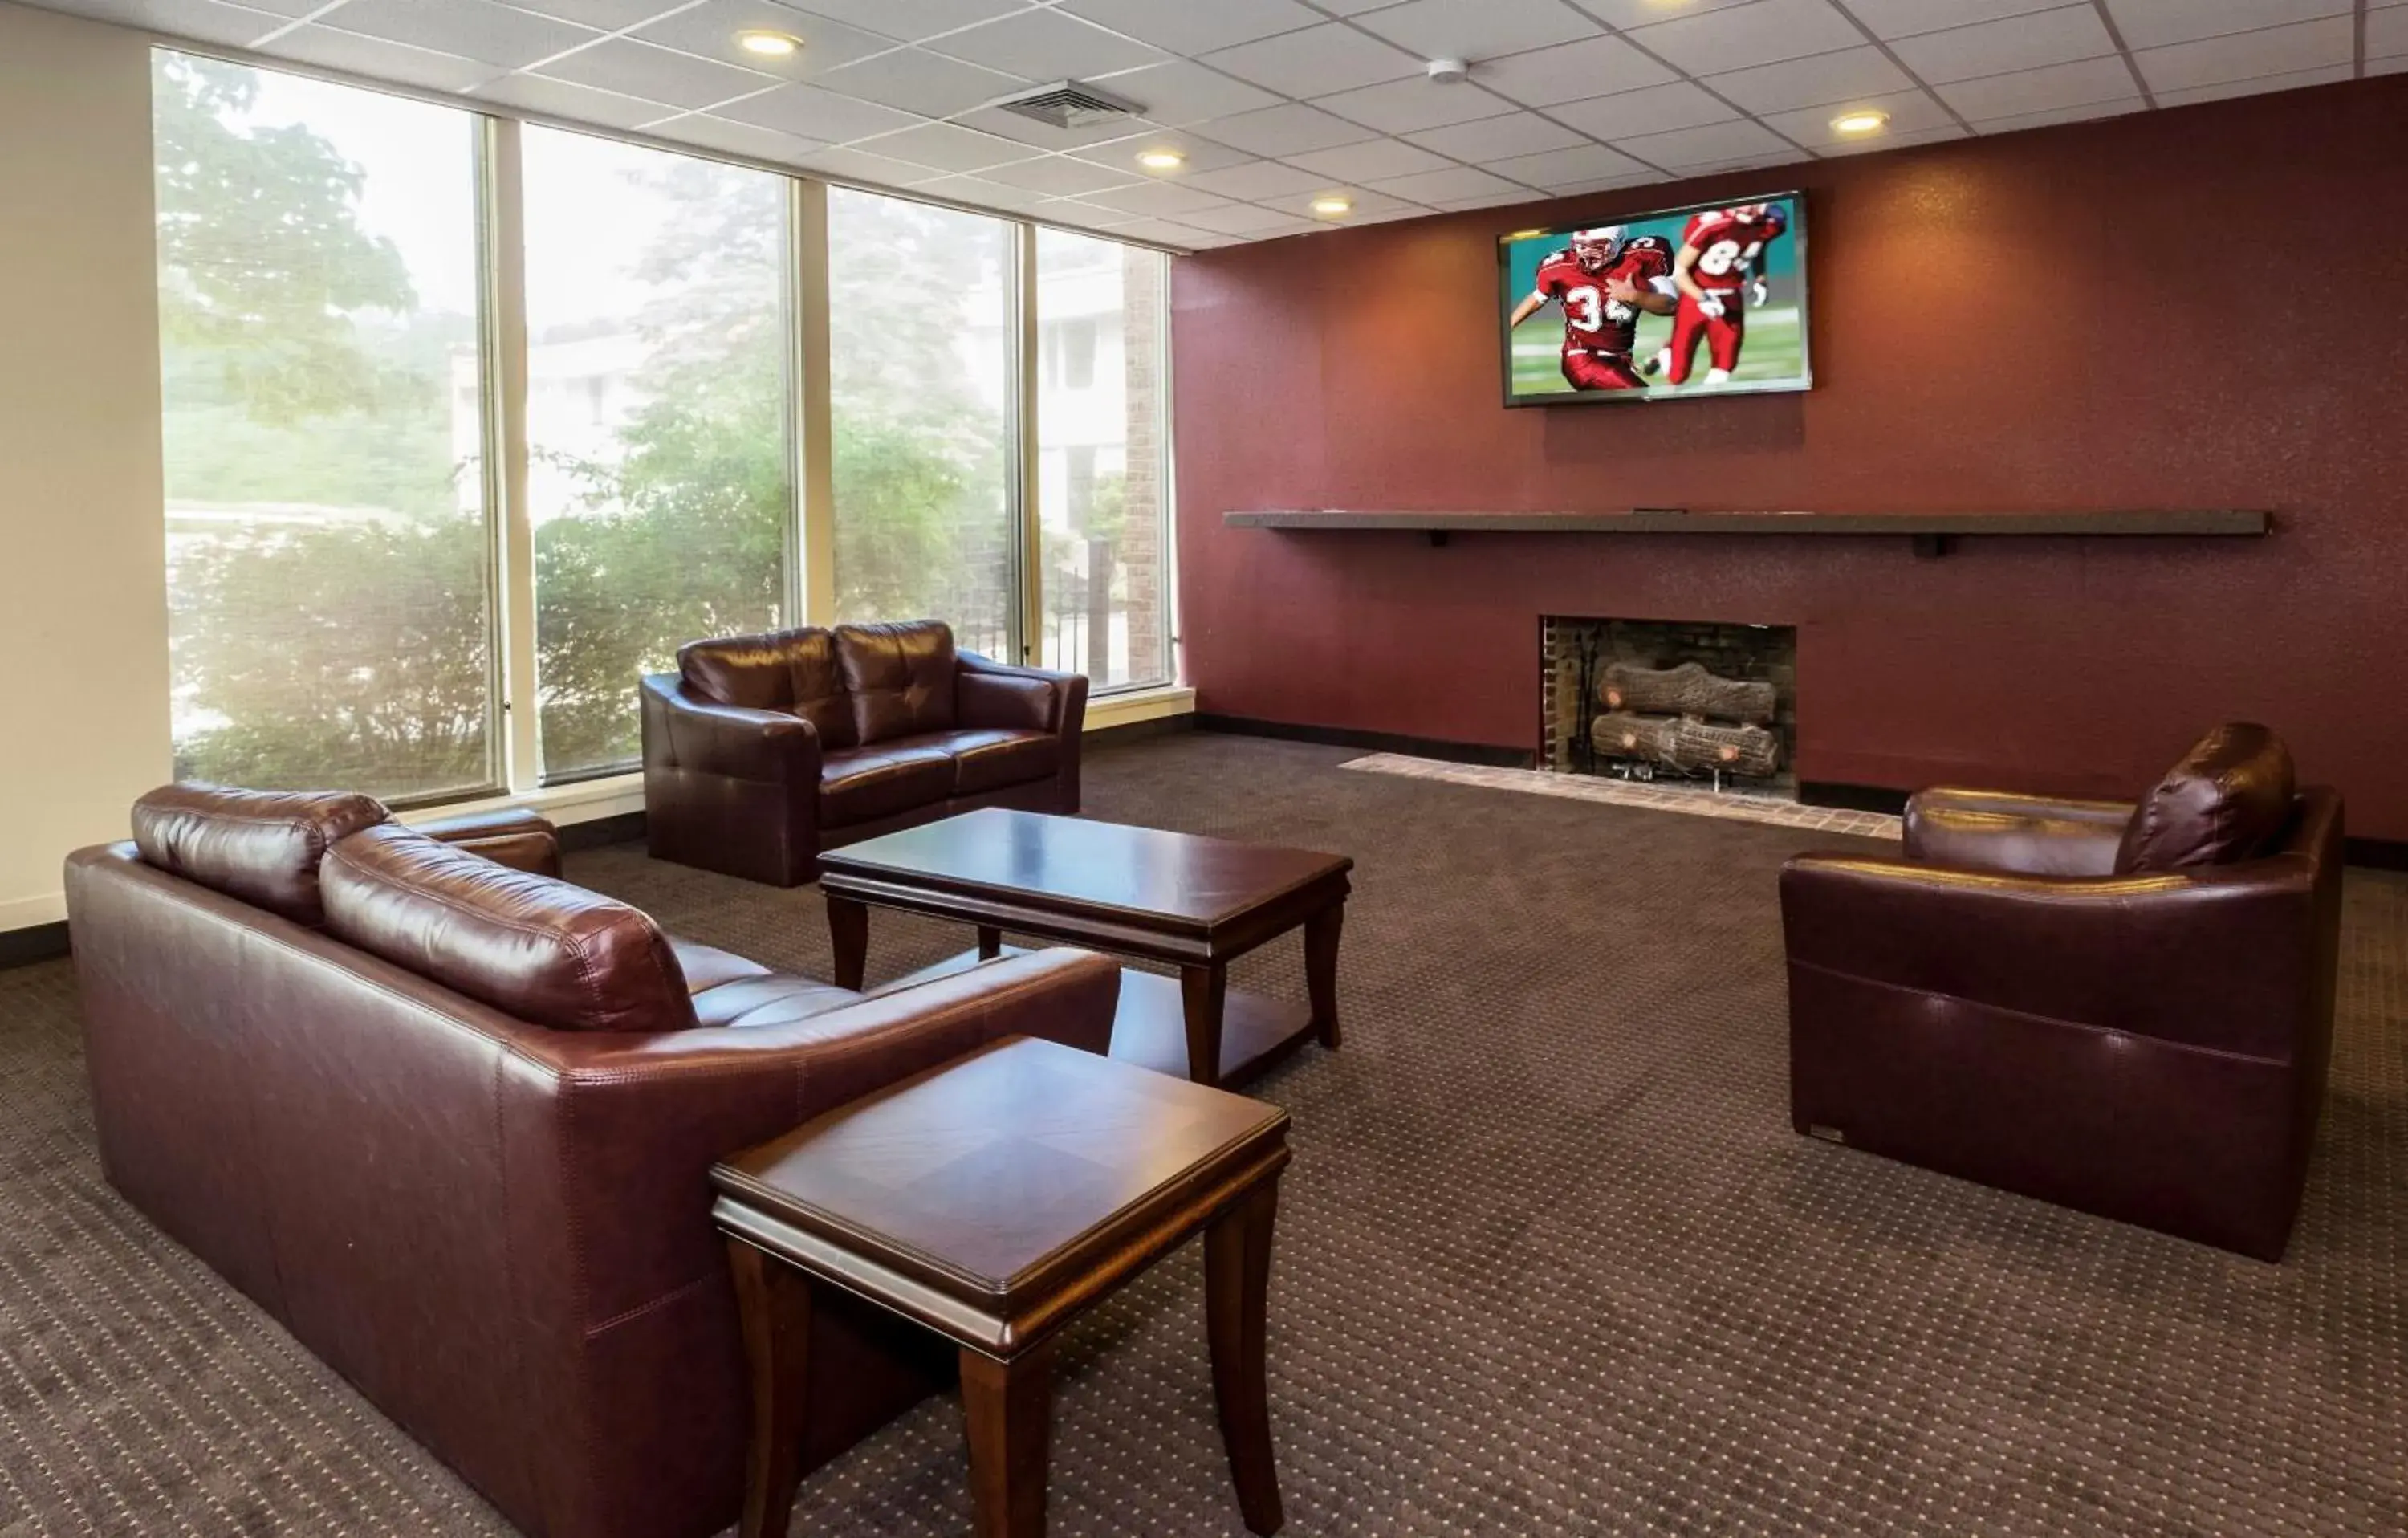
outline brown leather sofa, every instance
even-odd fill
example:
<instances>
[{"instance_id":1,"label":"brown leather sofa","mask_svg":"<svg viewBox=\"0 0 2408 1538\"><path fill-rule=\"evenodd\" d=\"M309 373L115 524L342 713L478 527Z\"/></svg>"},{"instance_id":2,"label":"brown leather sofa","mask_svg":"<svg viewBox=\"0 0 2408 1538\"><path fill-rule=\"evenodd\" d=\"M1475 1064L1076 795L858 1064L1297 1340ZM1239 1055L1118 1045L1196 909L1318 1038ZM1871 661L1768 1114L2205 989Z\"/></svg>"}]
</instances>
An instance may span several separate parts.
<instances>
[{"instance_id":1,"label":"brown leather sofa","mask_svg":"<svg viewBox=\"0 0 2408 1538\"><path fill-rule=\"evenodd\" d=\"M68 899L100 1152L107 1176L127 1200L251 1298L528 1533L543 1538L701 1538L732 1523L740 1509L748 1399L731 1280L710 1215L709 1165L835 1105L1003 1036L1026 1033L1105 1051L1119 987L1114 963L1074 951L1039 952L882 995L857 995L666 935L638 911L560 881L552 830L525 813L411 831L369 798L168 788L136 804L134 842L82 850L67 861ZM815 1314L811 1346L818 1387L807 1454L822 1462L941 1382L941 1357L862 1307L832 1297Z\"/></svg>"},{"instance_id":2,"label":"brown leather sofa","mask_svg":"<svg viewBox=\"0 0 2408 1538\"><path fill-rule=\"evenodd\" d=\"M2299 1206L2323 1097L2331 1028L2344 856L2343 803L2327 788L2294 789L2290 755L2264 727L2236 724L2206 736L2137 806L1938 788L1916 795L1907 809L1903 860L1819 854L1791 859L1780 881L1790 990L1792 1115L1798 1131L2271 1260L2281 1258Z\"/></svg>"},{"instance_id":3,"label":"brown leather sofa","mask_svg":"<svg viewBox=\"0 0 2408 1538\"><path fill-rule=\"evenodd\" d=\"M950 627L933 621L791 630L693 642L681 649L679 673L646 676L640 685L648 840L654 856L782 886L816 879L818 851L989 805L1072 815L1080 807L1080 755L1088 684L1081 676L1004 666L955 649Z\"/></svg>"}]
</instances>

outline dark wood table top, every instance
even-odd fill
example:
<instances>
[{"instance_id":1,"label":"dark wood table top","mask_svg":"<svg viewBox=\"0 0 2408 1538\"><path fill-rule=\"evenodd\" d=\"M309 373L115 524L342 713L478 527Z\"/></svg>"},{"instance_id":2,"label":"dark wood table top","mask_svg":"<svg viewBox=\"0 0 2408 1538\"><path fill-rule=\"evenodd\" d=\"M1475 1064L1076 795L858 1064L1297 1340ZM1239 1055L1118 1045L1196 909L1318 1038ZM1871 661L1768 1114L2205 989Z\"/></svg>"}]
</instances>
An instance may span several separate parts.
<instances>
[{"instance_id":1,"label":"dark wood table top","mask_svg":"<svg viewBox=\"0 0 2408 1538\"><path fill-rule=\"evenodd\" d=\"M1347 856L1019 811L985 809L823 853L820 861L831 891L847 891L856 882L901 881L917 889L998 899L1052 913L1202 934L1234 923L1309 886L1342 880L1354 862Z\"/></svg>"},{"instance_id":2,"label":"dark wood table top","mask_svg":"<svg viewBox=\"0 0 2408 1538\"><path fill-rule=\"evenodd\" d=\"M719 1222L805 1269L984 1348L1003 1347L1172 1246L1234 1196L1285 1164L1287 1114L1277 1107L1039 1039L1011 1038L817 1117L786 1136L716 1166Z\"/></svg>"}]
</instances>

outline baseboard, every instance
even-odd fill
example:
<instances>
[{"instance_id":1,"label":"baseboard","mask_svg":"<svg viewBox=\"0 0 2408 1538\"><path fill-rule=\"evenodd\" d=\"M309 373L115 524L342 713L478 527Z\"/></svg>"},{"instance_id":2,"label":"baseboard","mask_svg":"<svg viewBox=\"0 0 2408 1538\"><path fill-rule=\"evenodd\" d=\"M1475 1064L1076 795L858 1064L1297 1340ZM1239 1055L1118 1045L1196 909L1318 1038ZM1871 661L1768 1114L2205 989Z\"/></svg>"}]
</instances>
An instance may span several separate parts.
<instances>
[{"instance_id":1,"label":"baseboard","mask_svg":"<svg viewBox=\"0 0 2408 1538\"><path fill-rule=\"evenodd\" d=\"M1469 743L1399 734L1294 724L1199 712L1191 718L1197 729L1398 754L1454 762L1506 768L1534 768L1536 755L1528 751L1489 744Z\"/></svg>"},{"instance_id":2,"label":"baseboard","mask_svg":"<svg viewBox=\"0 0 2408 1538\"><path fill-rule=\"evenodd\" d=\"M2352 836L2345 840L2345 859L2349 865L2383 870L2408 870L2408 841Z\"/></svg>"},{"instance_id":3,"label":"baseboard","mask_svg":"<svg viewBox=\"0 0 2408 1538\"><path fill-rule=\"evenodd\" d=\"M1835 782L1799 781L1797 791L1798 798L1801 805L1876 812L1893 815L1902 813L1910 793L1886 788Z\"/></svg>"},{"instance_id":4,"label":"baseboard","mask_svg":"<svg viewBox=\"0 0 2408 1538\"><path fill-rule=\"evenodd\" d=\"M61 958L70 953L68 926L64 920L0 931L0 970Z\"/></svg>"},{"instance_id":5,"label":"baseboard","mask_svg":"<svg viewBox=\"0 0 2408 1538\"><path fill-rule=\"evenodd\" d=\"M1152 739L1186 733L1194 729L1195 717L1189 713L1158 716L1090 728L1083 733L1082 740L1086 749L1114 746Z\"/></svg>"},{"instance_id":6,"label":"baseboard","mask_svg":"<svg viewBox=\"0 0 2408 1538\"><path fill-rule=\"evenodd\" d=\"M556 836L563 853L574 853L643 839L646 832L646 815L641 810L557 826Z\"/></svg>"}]
</instances>

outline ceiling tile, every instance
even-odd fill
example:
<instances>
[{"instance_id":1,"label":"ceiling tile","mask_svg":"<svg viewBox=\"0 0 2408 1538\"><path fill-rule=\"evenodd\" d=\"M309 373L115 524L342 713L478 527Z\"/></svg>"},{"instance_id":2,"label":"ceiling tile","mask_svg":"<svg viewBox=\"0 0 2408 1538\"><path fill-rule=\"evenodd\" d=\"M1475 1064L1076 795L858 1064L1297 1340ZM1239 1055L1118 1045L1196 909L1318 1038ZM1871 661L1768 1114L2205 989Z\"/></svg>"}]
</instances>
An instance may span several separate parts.
<instances>
[{"instance_id":1,"label":"ceiling tile","mask_svg":"<svg viewBox=\"0 0 2408 1538\"><path fill-rule=\"evenodd\" d=\"M1174 52L1190 56L1319 24L1326 18L1292 0L1210 0L1209 5L1191 0L1059 0L1062 10Z\"/></svg>"},{"instance_id":2,"label":"ceiling tile","mask_svg":"<svg viewBox=\"0 0 2408 1538\"><path fill-rule=\"evenodd\" d=\"M1374 137L1371 131L1309 106L1290 104L1213 121L1209 127L1216 139L1259 155L1278 156L1360 141Z\"/></svg>"},{"instance_id":3,"label":"ceiling tile","mask_svg":"<svg viewBox=\"0 0 2408 1538\"><path fill-rule=\"evenodd\" d=\"M311 23L301 26L263 46L261 50L272 56L411 86L442 91L461 91L494 79L500 71L496 65Z\"/></svg>"},{"instance_id":4,"label":"ceiling tile","mask_svg":"<svg viewBox=\"0 0 2408 1538\"><path fill-rule=\"evenodd\" d=\"M1141 174L1133 163L1122 167L1112 167L1086 160L1056 155L992 167L983 174L986 179L1007 186L1047 196L1080 195L1125 185L1137 180Z\"/></svg>"},{"instance_id":5,"label":"ceiling tile","mask_svg":"<svg viewBox=\"0 0 2408 1538\"><path fill-rule=\"evenodd\" d=\"M1487 167L1518 182L1555 191L1569 191L1610 180L1651 178L1654 173L1634 159L1606 146L1584 145L1498 162Z\"/></svg>"},{"instance_id":6,"label":"ceiling tile","mask_svg":"<svg viewBox=\"0 0 2408 1538\"><path fill-rule=\"evenodd\" d=\"M2158 93L2275 75L2353 64L2355 55L2354 22L2345 16L2255 32L2135 51L2134 59L2145 80Z\"/></svg>"},{"instance_id":7,"label":"ceiling tile","mask_svg":"<svg viewBox=\"0 0 2408 1538\"><path fill-rule=\"evenodd\" d=\"M2272 76L2254 77L2157 93L2157 99L2160 107L2174 107L2239 96L2339 83L2357 78L2353 65L2338 65Z\"/></svg>"},{"instance_id":8,"label":"ceiling tile","mask_svg":"<svg viewBox=\"0 0 2408 1538\"><path fill-rule=\"evenodd\" d=\"M2369 61L2408 55L2408 4L2398 7L2372 10L2366 21L2366 53Z\"/></svg>"},{"instance_id":9,"label":"ceiling tile","mask_svg":"<svg viewBox=\"0 0 2408 1538\"><path fill-rule=\"evenodd\" d=\"M1966 129L1952 122L1911 130L1890 130L1869 138L1841 139L1833 135L1831 142L1814 144L1817 154L1825 158L1844 157L1971 137Z\"/></svg>"},{"instance_id":10,"label":"ceiling tile","mask_svg":"<svg viewBox=\"0 0 2408 1538\"><path fill-rule=\"evenodd\" d=\"M1531 194L1524 190L1457 199L1442 200L1436 206L1445 212L1468 212L1486 208L1520 205L1532 201Z\"/></svg>"},{"instance_id":11,"label":"ceiling tile","mask_svg":"<svg viewBox=\"0 0 2408 1538\"><path fill-rule=\"evenodd\" d=\"M1583 9L1615 27L1627 30L1664 21L1671 14L1666 0L1572 0ZM1754 3L1754 0L1687 0L1678 14L1696 15L1710 10Z\"/></svg>"},{"instance_id":12,"label":"ceiling tile","mask_svg":"<svg viewBox=\"0 0 2408 1538\"><path fill-rule=\"evenodd\" d=\"M1849 11L1879 36L1888 39L2003 19L2064 6L2068 0L1847 0Z\"/></svg>"},{"instance_id":13,"label":"ceiling tile","mask_svg":"<svg viewBox=\"0 0 2408 1538\"><path fill-rule=\"evenodd\" d=\"M1253 200L1308 194L1323 185L1323 180L1306 171L1274 161L1258 161L1246 165L1191 175L1187 180L1193 185L1227 197Z\"/></svg>"},{"instance_id":14,"label":"ceiling tile","mask_svg":"<svg viewBox=\"0 0 2408 1538\"><path fill-rule=\"evenodd\" d=\"M761 74L626 38L610 38L545 64L538 72L548 77L689 108L703 108L773 87L778 82Z\"/></svg>"},{"instance_id":15,"label":"ceiling tile","mask_svg":"<svg viewBox=\"0 0 2408 1538\"><path fill-rule=\"evenodd\" d=\"M1337 16L1345 17L1357 15L1400 3L1400 0L1313 0L1318 8Z\"/></svg>"},{"instance_id":16,"label":"ceiling tile","mask_svg":"<svg viewBox=\"0 0 2408 1538\"><path fill-rule=\"evenodd\" d=\"M1920 89L1848 98L1842 103L1831 103L1788 111L1766 114L1761 121L1779 134L1821 151L1832 147L1858 148L1920 142L1909 137L1942 128L1953 130L1949 137L1962 137L1946 109ZM1868 136L1843 136L1830 125L1842 109L1869 108L1885 112L1889 120L1881 132Z\"/></svg>"},{"instance_id":17,"label":"ceiling tile","mask_svg":"<svg viewBox=\"0 0 2408 1538\"><path fill-rule=\"evenodd\" d=\"M703 0L702 4L670 13L633 31L633 37L719 62L788 79L804 79L892 48L891 40L837 22L816 17L767 0ZM784 33L801 38L805 48L783 60L764 59L741 50L737 35L752 30Z\"/></svg>"},{"instance_id":18,"label":"ceiling tile","mask_svg":"<svg viewBox=\"0 0 2408 1538\"><path fill-rule=\"evenodd\" d=\"M2136 95L2124 98L2094 103L2084 103L1980 121L1973 123L1974 132L1984 137L2079 121L2089 121L2142 110L2147 105Z\"/></svg>"},{"instance_id":19,"label":"ceiling tile","mask_svg":"<svg viewBox=\"0 0 2408 1538\"><path fill-rule=\"evenodd\" d=\"M1627 176L1604 179L1593 182L1550 189L1556 196L1570 197L1620 190L1634 186L1660 183L1662 179L1659 173L1650 170Z\"/></svg>"},{"instance_id":20,"label":"ceiling tile","mask_svg":"<svg viewBox=\"0 0 2408 1538\"><path fill-rule=\"evenodd\" d=\"M218 0L135 0L112 7L82 0L75 6L56 5L54 8L71 10L75 13L105 17L112 7L122 17L138 8L153 14L175 15L187 9L207 12ZM233 9L272 13L286 20L303 18L323 8L324 0L249 0Z\"/></svg>"},{"instance_id":21,"label":"ceiling tile","mask_svg":"<svg viewBox=\"0 0 2408 1538\"><path fill-rule=\"evenodd\" d=\"M1484 90L1464 84L1440 86L1423 79L1409 79L1317 98L1313 105L1389 134L1413 131L1500 115L1514 110L1512 104Z\"/></svg>"},{"instance_id":22,"label":"ceiling tile","mask_svg":"<svg viewBox=\"0 0 2408 1538\"><path fill-rule=\"evenodd\" d=\"M1103 208L1121 210L1131 215L1175 216L1188 211L1227 208L1230 201L1194 187L1166 182L1151 181L1080 195L1082 202Z\"/></svg>"},{"instance_id":23,"label":"ceiling tile","mask_svg":"<svg viewBox=\"0 0 2408 1538\"><path fill-rule=\"evenodd\" d=\"M1297 233L1312 226L1312 222L1302 216L1279 209L1238 203L1223 208L1199 210L1182 215L1182 221L1220 233L1261 237Z\"/></svg>"},{"instance_id":24,"label":"ceiling tile","mask_svg":"<svg viewBox=\"0 0 2408 1538\"><path fill-rule=\"evenodd\" d=\"M1599 36L1600 28L1591 20L1556 0L1410 0L1406 3L1361 15L1358 25L1420 55L1423 59L1450 58L1478 61Z\"/></svg>"},{"instance_id":25,"label":"ceiling tile","mask_svg":"<svg viewBox=\"0 0 2408 1538\"><path fill-rule=\"evenodd\" d=\"M930 122L865 141L857 147L870 152L952 172L972 172L1031 158L1035 152L1025 145L948 122Z\"/></svg>"},{"instance_id":26,"label":"ceiling tile","mask_svg":"<svg viewBox=\"0 0 2408 1538\"><path fill-rule=\"evenodd\" d=\"M1499 59L1475 63L1472 77L1477 83L1518 102L1537 108L1670 81L1674 73L1619 37L1603 36Z\"/></svg>"},{"instance_id":27,"label":"ceiling tile","mask_svg":"<svg viewBox=\"0 0 2408 1538\"><path fill-rule=\"evenodd\" d=\"M652 126L651 131L659 136L718 151L781 165L790 164L826 147L819 142L746 123L697 113L686 115ZM513 79L534 82L538 77L523 76ZM580 89L544 82L565 90Z\"/></svg>"},{"instance_id":28,"label":"ceiling tile","mask_svg":"<svg viewBox=\"0 0 2408 1538\"><path fill-rule=\"evenodd\" d=\"M1374 183L1372 189L1412 201L1433 204L1441 200L1480 197L1517 191L1512 181L1473 167L1455 166L1396 179L1383 180Z\"/></svg>"},{"instance_id":29,"label":"ceiling tile","mask_svg":"<svg viewBox=\"0 0 2408 1538\"><path fill-rule=\"evenodd\" d=\"M621 93L525 74L512 74L491 81L472 93L472 100L492 102L580 122L607 127L633 128L658 122L671 111L662 104Z\"/></svg>"},{"instance_id":30,"label":"ceiling tile","mask_svg":"<svg viewBox=\"0 0 2408 1538\"><path fill-rule=\"evenodd\" d=\"M1398 215L1408 215L1426 209L1425 205L1391 194L1353 186L1325 186L1313 194L1267 200L1269 207L1298 215L1317 227L1330 227L1357 223L1373 222ZM1333 194L1347 197L1352 207L1342 215L1325 215L1314 212L1311 205L1320 197Z\"/></svg>"},{"instance_id":31,"label":"ceiling tile","mask_svg":"<svg viewBox=\"0 0 2408 1538\"><path fill-rule=\"evenodd\" d=\"M1065 128L996 107L987 107L956 115L956 121L968 126L1031 146L1037 151L1066 151L1123 137L1150 127L1147 120L1138 117L1116 118L1070 128Z\"/></svg>"},{"instance_id":32,"label":"ceiling tile","mask_svg":"<svg viewBox=\"0 0 2408 1538\"><path fill-rule=\"evenodd\" d=\"M509 0L516 8L575 22L607 31L616 31L638 24L658 15L667 7L662 0Z\"/></svg>"},{"instance_id":33,"label":"ceiling tile","mask_svg":"<svg viewBox=\"0 0 2408 1538\"><path fill-rule=\"evenodd\" d=\"M1879 49L1866 46L1710 77L1706 84L1752 114L1805 108L1912 89L1915 82Z\"/></svg>"},{"instance_id":34,"label":"ceiling tile","mask_svg":"<svg viewBox=\"0 0 2408 1538\"><path fill-rule=\"evenodd\" d=\"M477 0L349 0L337 13L341 31L408 45L516 69L596 38L597 34L587 28Z\"/></svg>"},{"instance_id":35,"label":"ceiling tile","mask_svg":"<svg viewBox=\"0 0 2408 1538\"><path fill-rule=\"evenodd\" d=\"M1382 138L1356 145L1308 152L1290 157L1290 163L1335 181L1365 182L1445 168L1451 164L1446 158L1394 138Z\"/></svg>"},{"instance_id":36,"label":"ceiling tile","mask_svg":"<svg viewBox=\"0 0 2408 1538\"><path fill-rule=\"evenodd\" d=\"M929 117L947 117L1025 89L1030 81L915 48L904 47L825 72L815 82L826 89Z\"/></svg>"},{"instance_id":37,"label":"ceiling tile","mask_svg":"<svg viewBox=\"0 0 2408 1538\"><path fill-rule=\"evenodd\" d=\"M1247 164L1250 158L1247 153L1182 131L1149 127L1140 134L1069 150L1067 153L1093 164L1125 171L1133 177L1194 182L1197 174ZM1181 168L1168 173L1149 172L1137 162L1141 151L1159 148L1177 150L1185 157Z\"/></svg>"},{"instance_id":38,"label":"ceiling tile","mask_svg":"<svg viewBox=\"0 0 2408 1538\"><path fill-rule=\"evenodd\" d=\"M1023 213L1035 211L1046 199L1046 194L1000 181L990 176L951 175L915 183L910 190L916 194L945 198L991 209Z\"/></svg>"},{"instance_id":39,"label":"ceiling tile","mask_svg":"<svg viewBox=\"0 0 2408 1538\"><path fill-rule=\"evenodd\" d=\"M1026 8L1033 0L795 0L796 8L904 41L914 41L986 22Z\"/></svg>"},{"instance_id":40,"label":"ceiling tile","mask_svg":"<svg viewBox=\"0 0 2408 1538\"><path fill-rule=\"evenodd\" d=\"M1944 100L1969 120L1976 122L2054 110L2096 102L2114 101L2136 95L2138 87L2129 66L2120 55L2110 56L1947 84L1934 88Z\"/></svg>"},{"instance_id":41,"label":"ceiling tile","mask_svg":"<svg viewBox=\"0 0 2408 1538\"><path fill-rule=\"evenodd\" d=\"M2071 62L2113 53L2114 46L2097 10L2090 5L2077 5L2048 11L1905 38L1891 44L1902 62L1927 82L1941 83Z\"/></svg>"},{"instance_id":42,"label":"ceiling tile","mask_svg":"<svg viewBox=\"0 0 2408 1538\"><path fill-rule=\"evenodd\" d=\"M1293 97L1309 97L1424 74L1424 63L1409 53L1343 24L1330 23L1204 54L1199 62L1256 84Z\"/></svg>"},{"instance_id":43,"label":"ceiling tile","mask_svg":"<svg viewBox=\"0 0 2408 1538\"><path fill-rule=\"evenodd\" d=\"M2109 0L2109 9L2128 48L2139 50L2348 14L2353 10L2353 0Z\"/></svg>"},{"instance_id":44,"label":"ceiling tile","mask_svg":"<svg viewBox=\"0 0 2408 1538\"><path fill-rule=\"evenodd\" d=\"M1150 121L1174 125L1196 122L1277 105L1279 98L1267 91L1185 60L1178 60L1102 78L1093 83L1138 104L1142 113Z\"/></svg>"},{"instance_id":45,"label":"ceiling tile","mask_svg":"<svg viewBox=\"0 0 2408 1538\"><path fill-rule=\"evenodd\" d=\"M1141 218L1103 224L1114 238L1146 240L1185 248L1194 246L1202 240L1221 238L1216 235L1168 220ZM1111 216L1108 211L1104 215L1108 220Z\"/></svg>"},{"instance_id":46,"label":"ceiling tile","mask_svg":"<svg viewBox=\"0 0 2408 1538\"><path fill-rule=\"evenodd\" d=\"M802 161L803 168L842 180L862 182L875 186L904 187L936 178L939 174L930 168L857 150L840 147L811 153Z\"/></svg>"},{"instance_id":47,"label":"ceiling tile","mask_svg":"<svg viewBox=\"0 0 2408 1538\"><path fill-rule=\"evenodd\" d=\"M916 116L808 85L786 85L723 106L716 115L834 144L908 127L924 121Z\"/></svg>"},{"instance_id":48,"label":"ceiling tile","mask_svg":"<svg viewBox=\"0 0 2408 1538\"><path fill-rule=\"evenodd\" d=\"M1151 46L1121 36L1060 11L1048 8L1018 12L986 23L928 40L926 46L939 52L1041 81L1105 75L1163 61L1165 54Z\"/></svg>"},{"instance_id":49,"label":"ceiling tile","mask_svg":"<svg viewBox=\"0 0 2408 1538\"><path fill-rule=\"evenodd\" d=\"M1570 147L1585 142L1581 135L1535 113L1520 112L1407 135L1412 143L1461 161L1482 163Z\"/></svg>"},{"instance_id":50,"label":"ceiling tile","mask_svg":"<svg viewBox=\"0 0 2408 1538\"><path fill-rule=\"evenodd\" d=\"M1601 138L1616 138L1724 121L1740 116L1735 109L1693 83L1680 81L1586 101L1562 104L1550 109L1551 115L1581 131Z\"/></svg>"},{"instance_id":51,"label":"ceiling tile","mask_svg":"<svg viewBox=\"0 0 2408 1538\"><path fill-rule=\"evenodd\" d=\"M1751 5L1687 14L1637 29L1630 35L1642 46L1694 75L1711 74L1860 45L1863 35L1827 0L1756 0Z\"/></svg>"},{"instance_id":52,"label":"ceiling tile","mask_svg":"<svg viewBox=\"0 0 2408 1538\"><path fill-rule=\"evenodd\" d=\"M50 0L58 8L109 22L199 41L247 47L291 22L290 16L208 0ZM298 4L300 0L280 0L283 5Z\"/></svg>"},{"instance_id":53,"label":"ceiling tile","mask_svg":"<svg viewBox=\"0 0 2408 1538\"><path fill-rule=\"evenodd\" d=\"M1752 121L1738 120L1619 140L1616 146L1646 163L1669 168L1698 167L1747 157L1779 154L1785 151L1794 158L1796 151L1771 131Z\"/></svg>"}]
</instances>

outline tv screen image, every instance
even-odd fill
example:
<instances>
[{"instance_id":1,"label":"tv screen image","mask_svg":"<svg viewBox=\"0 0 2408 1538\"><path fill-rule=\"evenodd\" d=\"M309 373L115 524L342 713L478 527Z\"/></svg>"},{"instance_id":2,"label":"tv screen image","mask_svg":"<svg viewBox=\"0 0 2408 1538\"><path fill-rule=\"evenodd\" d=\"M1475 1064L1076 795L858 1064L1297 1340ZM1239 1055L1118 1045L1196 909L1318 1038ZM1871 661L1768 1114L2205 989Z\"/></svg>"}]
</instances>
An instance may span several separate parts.
<instances>
[{"instance_id":1,"label":"tv screen image","mask_svg":"<svg viewBox=\"0 0 2408 1538\"><path fill-rule=\"evenodd\" d=\"M1500 313L1506 405L1568 404L1800 390L1811 388L1803 198L1792 192L1746 201L1706 205L1509 235L1499 238Z\"/></svg>"}]
</instances>

